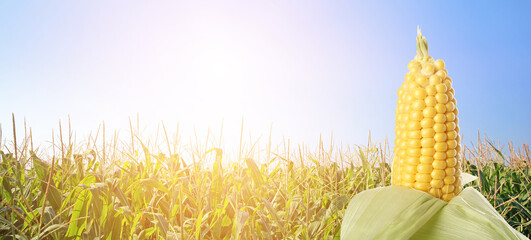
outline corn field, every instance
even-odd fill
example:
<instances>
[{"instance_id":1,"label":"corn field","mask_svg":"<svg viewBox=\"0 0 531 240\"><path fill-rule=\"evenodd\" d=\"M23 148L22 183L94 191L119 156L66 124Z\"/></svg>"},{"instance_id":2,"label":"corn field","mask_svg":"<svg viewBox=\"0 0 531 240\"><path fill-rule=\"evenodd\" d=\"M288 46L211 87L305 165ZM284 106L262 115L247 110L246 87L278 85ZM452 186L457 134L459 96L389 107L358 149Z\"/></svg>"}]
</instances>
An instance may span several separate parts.
<instances>
[{"instance_id":1,"label":"corn field","mask_svg":"<svg viewBox=\"0 0 531 240\"><path fill-rule=\"evenodd\" d=\"M358 193L367 189L390 185L390 164L392 157L385 141L381 144L368 143L362 146L325 148L322 140L314 151L304 146L294 147L285 142L273 147L270 142L258 159L252 147L241 149L237 157L230 157L219 147L183 145L169 138L164 129L163 144L149 144L149 139L139 137L131 127L131 140L123 141L98 134L82 144L73 143L70 128L65 138L60 128L59 136L52 139L51 155L40 153L33 145L31 134L25 134L21 142L11 141L1 143L0 182L0 239L339 239L342 218L349 200ZM477 143L466 144L462 149L464 171L479 177L471 185L481 191L511 226L528 237L531 237L531 164L528 144L516 147L509 143L505 149L486 140L478 139Z\"/></svg>"}]
</instances>

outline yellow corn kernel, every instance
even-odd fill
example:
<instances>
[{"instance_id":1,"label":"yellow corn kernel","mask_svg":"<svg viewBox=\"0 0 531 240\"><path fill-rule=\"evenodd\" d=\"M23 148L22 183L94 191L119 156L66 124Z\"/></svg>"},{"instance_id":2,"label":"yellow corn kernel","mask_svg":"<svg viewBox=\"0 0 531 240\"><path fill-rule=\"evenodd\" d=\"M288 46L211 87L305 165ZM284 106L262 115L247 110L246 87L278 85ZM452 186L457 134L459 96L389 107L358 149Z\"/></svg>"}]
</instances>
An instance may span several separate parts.
<instances>
[{"instance_id":1,"label":"yellow corn kernel","mask_svg":"<svg viewBox=\"0 0 531 240\"><path fill-rule=\"evenodd\" d=\"M421 164L418 165L417 168L418 173L430 174L433 170L433 168L431 164L431 163L433 161L433 159L430 163L426 164L425 163L421 161Z\"/></svg>"},{"instance_id":2,"label":"yellow corn kernel","mask_svg":"<svg viewBox=\"0 0 531 240\"><path fill-rule=\"evenodd\" d=\"M426 88L427 94L431 96L435 96L437 92L435 86L431 85L427 87Z\"/></svg>"},{"instance_id":3,"label":"yellow corn kernel","mask_svg":"<svg viewBox=\"0 0 531 240\"><path fill-rule=\"evenodd\" d=\"M440 76L436 75L433 75L429 77L429 81L430 85L435 86L439 85L437 84L442 84L442 78Z\"/></svg>"},{"instance_id":4,"label":"yellow corn kernel","mask_svg":"<svg viewBox=\"0 0 531 240\"><path fill-rule=\"evenodd\" d=\"M407 164L406 163L403 167L404 171L407 173L412 174L416 174L417 172L416 166Z\"/></svg>"},{"instance_id":5,"label":"yellow corn kernel","mask_svg":"<svg viewBox=\"0 0 531 240\"><path fill-rule=\"evenodd\" d=\"M447 143L449 149L455 149L457 146L457 141L455 140L448 140Z\"/></svg>"},{"instance_id":6,"label":"yellow corn kernel","mask_svg":"<svg viewBox=\"0 0 531 240\"><path fill-rule=\"evenodd\" d=\"M435 149L433 148L421 148L421 155L425 156L429 156L432 157L435 153Z\"/></svg>"},{"instance_id":7,"label":"yellow corn kernel","mask_svg":"<svg viewBox=\"0 0 531 240\"><path fill-rule=\"evenodd\" d=\"M436 123L433 127L434 131L437 133L439 133L446 132L447 128L446 124L438 123ZM420 123L419 124L420 126Z\"/></svg>"},{"instance_id":8,"label":"yellow corn kernel","mask_svg":"<svg viewBox=\"0 0 531 240\"><path fill-rule=\"evenodd\" d=\"M412 111L411 113L410 111L409 117L408 119L412 120L419 121L423 118L423 114L422 111Z\"/></svg>"},{"instance_id":9,"label":"yellow corn kernel","mask_svg":"<svg viewBox=\"0 0 531 240\"><path fill-rule=\"evenodd\" d=\"M443 194L441 198L442 199L446 201L449 201L456 196L455 195L452 191L452 193Z\"/></svg>"},{"instance_id":10,"label":"yellow corn kernel","mask_svg":"<svg viewBox=\"0 0 531 240\"><path fill-rule=\"evenodd\" d=\"M443 142L447 140L447 136L446 133L436 133L434 136L435 141L438 142Z\"/></svg>"},{"instance_id":11,"label":"yellow corn kernel","mask_svg":"<svg viewBox=\"0 0 531 240\"><path fill-rule=\"evenodd\" d=\"M401 88L400 88L397 93L397 96L400 97L404 94L404 90ZM400 101L400 98L399 99Z\"/></svg>"},{"instance_id":12,"label":"yellow corn kernel","mask_svg":"<svg viewBox=\"0 0 531 240\"><path fill-rule=\"evenodd\" d=\"M435 69L436 68L432 65L434 64L428 63L424 63L426 64L422 64L422 73L427 74L425 75L430 75L434 73Z\"/></svg>"},{"instance_id":13,"label":"yellow corn kernel","mask_svg":"<svg viewBox=\"0 0 531 240\"><path fill-rule=\"evenodd\" d=\"M426 98L427 94L426 90L423 88L418 87L413 90L413 95L418 99L422 99Z\"/></svg>"},{"instance_id":14,"label":"yellow corn kernel","mask_svg":"<svg viewBox=\"0 0 531 240\"><path fill-rule=\"evenodd\" d=\"M419 159L420 163L425 164L430 164L431 167L431 163L432 164L434 160L433 157L429 156L421 156Z\"/></svg>"},{"instance_id":15,"label":"yellow corn kernel","mask_svg":"<svg viewBox=\"0 0 531 240\"><path fill-rule=\"evenodd\" d=\"M440 198L442 197L442 190L439 188L432 188L430 189L429 190L429 194L430 194L435 197Z\"/></svg>"},{"instance_id":16,"label":"yellow corn kernel","mask_svg":"<svg viewBox=\"0 0 531 240\"><path fill-rule=\"evenodd\" d=\"M433 168L435 169L444 170L446 167L446 161L442 160L434 160L432 164Z\"/></svg>"},{"instance_id":17,"label":"yellow corn kernel","mask_svg":"<svg viewBox=\"0 0 531 240\"><path fill-rule=\"evenodd\" d=\"M425 102L422 100L415 100L412 104L413 111L414 110L423 110L426 106Z\"/></svg>"},{"instance_id":18,"label":"yellow corn kernel","mask_svg":"<svg viewBox=\"0 0 531 240\"><path fill-rule=\"evenodd\" d=\"M439 103L435 105L435 109L437 113L446 113L446 105L441 103Z\"/></svg>"},{"instance_id":19,"label":"yellow corn kernel","mask_svg":"<svg viewBox=\"0 0 531 240\"><path fill-rule=\"evenodd\" d=\"M407 66L409 70L413 69L414 68L420 68L421 66L419 62L412 60L414 61L410 61Z\"/></svg>"},{"instance_id":20,"label":"yellow corn kernel","mask_svg":"<svg viewBox=\"0 0 531 240\"><path fill-rule=\"evenodd\" d=\"M430 186L429 183L417 182L415 182L414 187L416 189L422 191L428 192Z\"/></svg>"},{"instance_id":21,"label":"yellow corn kernel","mask_svg":"<svg viewBox=\"0 0 531 240\"><path fill-rule=\"evenodd\" d=\"M421 148L408 148L407 151L407 155L409 156L416 157L420 157L421 155Z\"/></svg>"},{"instance_id":22,"label":"yellow corn kernel","mask_svg":"<svg viewBox=\"0 0 531 240\"><path fill-rule=\"evenodd\" d=\"M451 112L447 112L446 115L446 120L449 121L454 121L455 119L455 115L454 113L450 111Z\"/></svg>"},{"instance_id":23,"label":"yellow corn kernel","mask_svg":"<svg viewBox=\"0 0 531 240\"><path fill-rule=\"evenodd\" d=\"M457 151L454 149L451 149L447 150L446 154L448 158L447 160L448 162L449 158L452 158L456 156L457 155Z\"/></svg>"},{"instance_id":24,"label":"yellow corn kernel","mask_svg":"<svg viewBox=\"0 0 531 240\"><path fill-rule=\"evenodd\" d=\"M448 90L447 93L449 98L449 102L450 102L454 103L455 106L455 101L454 94L455 96L455 90L452 88Z\"/></svg>"},{"instance_id":25,"label":"yellow corn kernel","mask_svg":"<svg viewBox=\"0 0 531 240\"><path fill-rule=\"evenodd\" d=\"M457 121L457 117L454 121L455 122L446 122L446 130L449 131L454 130L456 128L456 124L455 121Z\"/></svg>"},{"instance_id":26,"label":"yellow corn kernel","mask_svg":"<svg viewBox=\"0 0 531 240\"><path fill-rule=\"evenodd\" d=\"M447 87L447 89L451 89L452 87L452 83L451 78L448 78L444 81L443 82Z\"/></svg>"},{"instance_id":27,"label":"yellow corn kernel","mask_svg":"<svg viewBox=\"0 0 531 240\"><path fill-rule=\"evenodd\" d=\"M447 156L446 157L446 153L444 152L436 152L433 156L434 159L436 160L440 160L445 161Z\"/></svg>"},{"instance_id":28,"label":"yellow corn kernel","mask_svg":"<svg viewBox=\"0 0 531 240\"><path fill-rule=\"evenodd\" d=\"M434 169L431 174L431 176L433 179L437 179L441 180L444 179L445 175L445 174L444 170L438 169Z\"/></svg>"},{"instance_id":29,"label":"yellow corn kernel","mask_svg":"<svg viewBox=\"0 0 531 240\"><path fill-rule=\"evenodd\" d=\"M453 112L455 109L455 104L452 102L448 102L445 104L447 112ZM455 118L455 113L454 116ZM451 121L453 120L448 120Z\"/></svg>"},{"instance_id":30,"label":"yellow corn kernel","mask_svg":"<svg viewBox=\"0 0 531 240\"><path fill-rule=\"evenodd\" d=\"M434 74L440 77L441 79L445 79L447 76L447 71L446 73L445 69L443 69L438 71Z\"/></svg>"},{"instance_id":31,"label":"yellow corn kernel","mask_svg":"<svg viewBox=\"0 0 531 240\"><path fill-rule=\"evenodd\" d=\"M451 77L447 77L444 79L450 81L448 82L453 82L453 81Z\"/></svg>"},{"instance_id":32,"label":"yellow corn kernel","mask_svg":"<svg viewBox=\"0 0 531 240\"><path fill-rule=\"evenodd\" d=\"M435 86L438 93L446 93L448 89L446 85L441 83L440 83L436 85Z\"/></svg>"},{"instance_id":33,"label":"yellow corn kernel","mask_svg":"<svg viewBox=\"0 0 531 240\"><path fill-rule=\"evenodd\" d=\"M435 68L437 71L441 70L445 68L445 64L443 60L439 59L435 61L434 64ZM408 65L409 67L409 64Z\"/></svg>"},{"instance_id":34,"label":"yellow corn kernel","mask_svg":"<svg viewBox=\"0 0 531 240\"><path fill-rule=\"evenodd\" d=\"M457 135L457 131L454 130L456 129L449 131L447 131L447 138L451 140L452 140L456 139Z\"/></svg>"},{"instance_id":35,"label":"yellow corn kernel","mask_svg":"<svg viewBox=\"0 0 531 240\"><path fill-rule=\"evenodd\" d=\"M457 159L456 165L454 167L457 169L461 169L461 164L459 160L459 158L455 158Z\"/></svg>"},{"instance_id":36,"label":"yellow corn kernel","mask_svg":"<svg viewBox=\"0 0 531 240\"><path fill-rule=\"evenodd\" d=\"M411 103L415 100L413 96L408 94L409 95L406 95L405 99L405 103L409 104L410 103ZM407 87L410 85L406 84L406 88ZM410 106L406 106L406 108L408 107Z\"/></svg>"},{"instance_id":37,"label":"yellow corn kernel","mask_svg":"<svg viewBox=\"0 0 531 240\"><path fill-rule=\"evenodd\" d=\"M400 158L404 158L407 157L407 153L406 149L400 149L398 153L398 155Z\"/></svg>"},{"instance_id":38,"label":"yellow corn kernel","mask_svg":"<svg viewBox=\"0 0 531 240\"><path fill-rule=\"evenodd\" d=\"M443 93L437 93L435 96L436 99L438 103L446 104L448 101L448 95Z\"/></svg>"},{"instance_id":39,"label":"yellow corn kernel","mask_svg":"<svg viewBox=\"0 0 531 240\"><path fill-rule=\"evenodd\" d=\"M428 118L432 118L437 114L437 110L432 106L429 106L427 107L422 111L423 115L423 117ZM426 99L428 99L427 97Z\"/></svg>"},{"instance_id":40,"label":"yellow corn kernel","mask_svg":"<svg viewBox=\"0 0 531 240\"><path fill-rule=\"evenodd\" d=\"M446 121L446 115L442 113L438 113L433 119L436 123L445 123Z\"/></svg>"},{"instance_id":41,"label":"yellow corn kernel","mask_svg":"<svg viewBox=\"0 0 531 240\"><path fill-rule=\"evenodd\" d=\"M415 182L415 178L416 174L405 174L403 175L402 176L402 180L406 182L413 182L411 183Z\"/></svg>"},{"instance_id":42,"label":"yellow corn kernel","mask_svg":"<svg viewBox=\"0 0 531 240\"><path fill-rule=\"evenodd\" d=\"M448 150L448 146L446 142L436 142L434 146L434 149L438 152L444 152Z\"/></svg>"},{"instance_id":43,"label":"yellow corn kernel","mask_svg":"<svg viewBox=\"0 0 531 240\"><path fill-rule=\"evenodd\" d=\"M399 138L395 138L395 141L394 141L396 145L399 145L400 144L400 140L402 139Z\"/></svg>"},{"instance_id":44,"label":"yellow corn kernel","mask_svg":"<svg viewBox=\"0 0 531 240\"><path fill-rule=\"evenodd\" d=\"M434 147L435 143L435 140L432 138L422 138L420 141L422 148L430 148Z\"/></svg>"},{"instance_id":45,"label":"yellow corn kernel","mask_svg":"<svg viewBox=\"0 0 531 240\"><path fill-rule=\"evenodd\" d=\"M421 129L421 125L419 121L417 121L409 120L406 124L406 129L409 130L419 130Z\"/></svg>"},{"instance_id":46,"label":"yellow corn kernel","mask_svg":"<svg viewBox=\"0 0 531 240\"><path fill-rule=\"evenodd\" d=\"M442 188L444 184L444 181L439 179L432 179L430 182L431 187L434 188Z\"/></svg>"},{"instance_id":47,"label":"yellow corn kernel","mask_svg":"<svg viewBox=\"0 0 531 240\"><path fill-rule=\"evenodd\" d=\"M419 157L414 157L408 156L406 159L406 163L410 165L417 166L420 162Z\"/></svg>"},{"instance_id":48,"label":"yellow corn kernel","mask_svg":"<svg viewBox=\"0 0 531 240\"><path fill-rule=\"evenodd\" d=\"M461 192L462 188L462 185L460 177L456 177L456 180L454 184L455 190L455 192Z\"/></svg>"},{"instance_id":49,"label":"yellow corn kernel","mask_svg":"<svg viewBox=\"0 0 531 240\"><path fill-rule=\"evenodd\" d=\"M432 129L434 128L423 128L421 131L421 137L424 138L433 138L435 135L436 134L434 130Z\"/></svg>"},{"instance_id":50,"label":"yellow corn kernel","mask_svg":"<svg viewBox=\"0 0 531 240\"><path fill-rule=\"evenodd\" d=\"M406 85L406 89L409 89L411 91L416 88L420 87L416 82L410 81L411 82L407 82ZM412 97L413 100L414 98L414 96L410 96Z\"/></svg>"},{"instance_id":51,"label":"yellow corn kernel","mask_svg":"<svg viewBox=\"0 0 531 240\"><path fill-rule=\"evenodd\" d=\"M406 103L405 105L405 103L403 104L398 105L397 109L399 113L405 112Z\"/></svg>"},{"instance_id":52,"label":"yellow corn kernel","mask_svg":"<svg viewBox=\"0 0 531 240\"><path fill-rule=\"evenodd\" d=\"M446 185L450 185L454 183L455 181L455 176L447 176L444 178L444 182Z\"/></svg>"},{"instance_id":53,"label":"yellow corn kernel","mask_svg":"<svg viewBox=\"0 0 531 240\"><path fill-rule=\"evenodd\" d=\"M460 182L456 181L456 183L454 183L454 194L457 193L457 194L461 192L462 191L462 187Z\"/></svg>"},{"instance_id":54,"label":"yellow corn kernel","mask_svg":"<svg viewBox=\"0 0 531 240\"><path fill-rule=\"evenodd\" d=\"M449 157L446 159L447 165L447 167L451 167L454 168L456 166L457 162L456 158L454 157ZM451 151L456 151L454 150L448 150Z\"/></svg>"},{"instance_id":55,"label":"yellow corn kernel","mask_svg":"<svg viewBox=\"0 0 531 240\"><path fill-rule=\"evenodd\" d=\"M416 83L420 85L421 86L426 86L429 82L427 77L423 75L418 75L415 79Z\"/></svg>"},{"instance_id":56,"label":"yellow corn kernel","mask_svg":"<svg viewBox=\"0 0 531 240\"><path fill-rule=\"evenodd\" d=\"M411 148L416 148L421 147L421 140L419 139L409 139L408 142L407 146ZM445 143L444 143L445 145L447 144Z\"/></svg>"},{"instance_id":57,"label":"yellow corn kernel","mask_svg":"<svg viewBox=\"0 0 531 240\"><path fill-rule=\"evenodd\" d=\"M445 195L446 194L454 192L455 188L455 186L453 185L446 185L446 184L442 187L442 191Z\"/></svg>"},{"instance_id":58,"label":"yellow corn kernel","mask_svg":"<svg viewBox=\"0 0 531 240\"><path fill-rule=\"evenodd\" d=\"M452 167L448 166L448 160L447 163L447 169L446 167L445 172L446 176L454 176L456 172L454 167Z\"/></svg>"},{"instance_id":59,"label":"yellow corn kernel","mask_svg":"<svg viewBox=\"0 0 531 240\"><path fill-rule=\"evenodd\" d=\"M417 173L415 178L416 182L429 183L431 181L431 177L430 174L422 173Z\"/></svg>"},{"instance_id":60,"label":"yellow corn kernel","mask_svg":"<svg viewBox=\"0 0 531 240\"><path fill-rule=\"evenodd\" d=\"M433 96L426 96L424 100L427 107L432 107L436 105L437 103L437 101L435 97Z\"/></svg>"},{"instance_id":61,"label":"yellow corn kernel","mask_svg":"<svg viewBox=\"0 0 531 240\"><path fill-rule=\"evenodd\" d=\"M403 128L402 126L401 129L404 131L401 131L401 135L399 136L403 139L406 139L407 137L407 133L408 133L405 129L405 123Z\"/></svg>"},{"instance_id":62,"label":"yellow corn kernel","mask_svg":"<svg viewBox=\"0 0 531 240\"><path fill-rule=\"evenodd\" d=\"M421 127L422 128L432 128L434 126L435 122L432 118L425 118L420 121Z\"/></svg>"}]
</instances>

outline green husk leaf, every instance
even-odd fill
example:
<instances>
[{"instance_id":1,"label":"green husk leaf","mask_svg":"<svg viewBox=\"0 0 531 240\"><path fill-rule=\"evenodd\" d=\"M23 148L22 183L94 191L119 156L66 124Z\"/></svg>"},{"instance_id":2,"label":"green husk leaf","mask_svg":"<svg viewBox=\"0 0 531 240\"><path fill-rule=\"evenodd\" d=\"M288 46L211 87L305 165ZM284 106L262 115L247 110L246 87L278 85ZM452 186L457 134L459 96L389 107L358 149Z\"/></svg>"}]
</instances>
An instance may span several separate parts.
<instances>
[{"instance_id":1,"label":"green husk leaf","mask_svg":"<svg viewBox=\"0 0 531 240\"><path fill-rule=\"evenodd\" d=\"M478 177L467 173L462 173L461 175L462 179L461 182L463 186L478 179Z\"/></svg>"},{"instance_id":2,"label":"green husk leaf","mask_svg":"<svg viewBox=\"0 0 531 240\"><path fill-rule=\"evenodd\" d=\"M448 203L424 192L409 188L394 186L390 186L364 191L356 195L350 202L343 219L341 231L341 239L423 239L427 240L450 239L528 239L514 229L503 219L483 196L476 190L470 187L465 189Z\"/></svg>"}]
</instances>

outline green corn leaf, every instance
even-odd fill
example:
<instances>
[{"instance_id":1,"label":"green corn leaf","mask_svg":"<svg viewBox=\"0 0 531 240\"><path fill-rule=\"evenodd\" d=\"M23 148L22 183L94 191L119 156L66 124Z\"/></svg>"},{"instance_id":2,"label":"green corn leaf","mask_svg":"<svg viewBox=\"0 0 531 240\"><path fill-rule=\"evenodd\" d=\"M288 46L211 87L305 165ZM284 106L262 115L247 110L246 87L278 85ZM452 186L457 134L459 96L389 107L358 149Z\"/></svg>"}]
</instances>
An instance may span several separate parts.
<instances>
[{"instance_id":1,"label":"green corn leaf","mask_svg":"<svg viewBox=\"0 0 531 240\"><path fill-rule=\"evenodd\" d=\"M263 181L262 175L258 167L254 161L254 160L250 158L246 158L245 161L247 165L248 169L248 173L255 183L258 186L262 185Z\"/></svg>"},{"instance_id":2,"label":"green corn leaf","mask_svg":"<svg viewBox=\"0 0 531 240\"><path fill-rule=\"evenodd\" d=\"M170 228L170 226L167 220L166 219L162 214L156 213L154 215L157 221L157 225L160 229L162 231L160 231L164 238L168 237L167 236L167 234Z\"/></svg>"},{"instance_id":3,"label":"green corn leaf","mask_svg":"<svg viewBox=\"0 0 531 240\"><path fill-rule=\"evenodd\" d=\"M202 238L200 238L201 234L201 230L203 215L203 210L201 210L196 220L195 227L195 238L198 240Z\"/></svg>"},{"instance_id":4,"label":"green corn leaf","mask_svg":"<svg viewBox=\"0 0 531 240\"><path fill-rule=\"evenodd\" d=\"M389 187L377 188L359 193L351 200L344 216L341 231L341 239L419 239L432 240L461 239L465 240L476 239L528 239L511 227L479 192L473 188L469 187L465 189L448 203L424 192L409 188L394 186Z\"/></svg>"},{"instance_id":5,"label":"green corn leaf","mask_svg":"<svg viewBox=\"0 0 531 240\"><path fill-rule=\"evenodd\" d=\"M228 215L224 215L223 219L222 220L221 226L223 227L227 227L231 225L232 223L232 221Z\"/></svg>"},{"instance_id":6,"label":"green corn leaf","mask_svg":"<svg viewBox=\"0 0 531 240\"><path fill-rule=\"evenodd\" d=\"M35 153L32 152L31 154L31 158L33 163L34 168L38 178L39 179L42 181L47 181L50 169L50 165L38 158Z\"/></svg>"},{"instance_id":7,"label":"green corn leaf","mask_svg":"<svg viewBox=\"0 0 531 240\"><path fill-rule=\"evenodd\" d=\"M52 224L47 227L37 236L31 239L33 240L37 240L41 239L45 236L48 235L53 232L59 231L60 229L65 227L64 224Z\"/></svg>"},{"instance_id":8,"label":"green corn leaf","mask_svg":"<svg viewBox=\"0 0 531 240\"><path fill-rule=\"evenodd\" d=\"M48 188L48 192L46 196L46 201L48 201L56 212L58 212L61 208L62 203L61 200L61 194L60 190L56 188L53 184L49 184L49 187L47 183L48 182L41 182L41 188L44 196L44 191L45 193L47 186Z\"/></svg>"},{"instance_id":9,"label":"green corn leaf","mask_svg":"<svg viewBox=\"0 0 531 240\"><path fill-rule=\"evenodd\" d=\"M169 190L159 181L158 180L153 178L148 178L150 179L141 179L140 181L143 187L146 188L155 188L165 193L169 194Z\"/></svg>"},{"instance_id":10,"label":"green corn leaf","mask_svg":"<svg viewBox=\"0 0 531 240\"><path fill-rule=\"evenodd\" d=\"M249 217L249 213L245 212L246 211L237 210L236 214L236 218L234 224L234 230L235 236L241 236L241 232L245 225L245 223Z\"/></svg>"},{"instance_id":11,"label":"green corn leaf","mask_svg":"<svg viewBox=\"0 0 531 240\"><path fill-rule=\"evenodd\" d=\"M85 174L84 170L83 161L83 155L81 154L74 154L73 157L74 157L74 161L76 165L77 169L77 174L78 174L80 178L84 178L84 174Z\"/></svg>"},{"instance_id":12,"label":"green corn leaf","mask_svg":"<svg viewBox=\"0 0 531 240\"><path fill-rule=\"evenodd\" d=\"M88 190L83 190L77 197L74 208L71 217L72 224L71 222L65 236L70 239L70 238L74 239L79 238L85 229L87 225L87 221L86 217L88 212L88 206L91 202L92 196L91 192Z\"/></svg>"},{"instance_id":13,"label":"green corn leaf","mask_svg":"<svg viewBox=\"0 0 531 240\"><path fill-rule=\"evenodd\" d=\"M374 186L373 173L373 169L369 163L365 154L361 148L360 146L359 149L359 155L362 161L363 172L366 174L365 179L366 181L365 186L365 190L373 187Z\"/></svg>"},{"instance_id":14,"label":"green corn leaf","mask_svg":"<svg viewBox=\"0 0 531 240\"><path fill-rule=\"evenodd\" d=\"M223 183L222 157L223 152L221 149L217 148L213 148L209 150L203 155L203 157L207 154L213 151L217 152L216 153L216 159L213 165L212 174L212 181L210 187L210 204L213 206L221 202L222 197Z\"/></svg>"},{"instance_id":15,"label":"green corn leaf","mask_svg":"<svg viewBox=\"0 0 531 240\"><path fill-rule=\"evenodd\" d=\"M1 183L2 181L2 186L7 194L10 196L8 196L9 198L7 199L11 199L13 188L11 184L10 183L10 178L8 177L2 177Z\"/></svg>"}]
</instances>

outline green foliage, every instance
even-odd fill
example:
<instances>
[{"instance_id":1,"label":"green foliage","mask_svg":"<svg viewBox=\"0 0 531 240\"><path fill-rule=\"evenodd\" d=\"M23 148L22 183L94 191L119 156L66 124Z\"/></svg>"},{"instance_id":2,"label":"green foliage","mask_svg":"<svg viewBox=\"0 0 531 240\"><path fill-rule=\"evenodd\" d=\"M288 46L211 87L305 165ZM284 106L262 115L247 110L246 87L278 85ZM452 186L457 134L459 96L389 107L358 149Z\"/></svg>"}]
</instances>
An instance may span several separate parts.
<instances>
[{"instance_id":1,"label":"green foliage","mask_svg":"<svg viewBox=\"0 0 531 240\"><path fill-rule=\"evenodd\" d=\"M531 166L530 162L517 164L518 165L508 166L502 162L492 161L479 164L468 164L464 166L466 171L473 175L478 176L478 180L471 183L470 185L478 189L505 219L512 227L521 232L529 238L531 235Z\"/></svg>"},{"instance_id":2,"label":"green foliage","mask_svg":"<svg viewBox=\"0 0 531 240\"><path fill-rule=\"evenodd\" d=\"M390 184L390 165L384 149L371 147L357 148L353 151L338 151L335 155L327 152L321 147L317 153L306 152L278 154L262 163L250 157L225 160L222 149L216 148L196 153L194 159L183 159L183 153L157 154L137 138L141 151L135 150L133 145L111 154L95 145L90 149L76 149L72 146L61 146L60 154L41 160L33 151L18 149L17 159L4 145L5 152L1 152L0 171L1 188L0 231L0 239L222 239L339 239L341 224L347 204L353 196L362 191ZM465 171L480 177L473 184L507 220L513 227L527 236L531 236L530 163L525 163L515 166L496 161L486 161L481 164L464 163ZM208 158L214 158L213 162L207 163Z\"/></svg>"}]
</instances>

